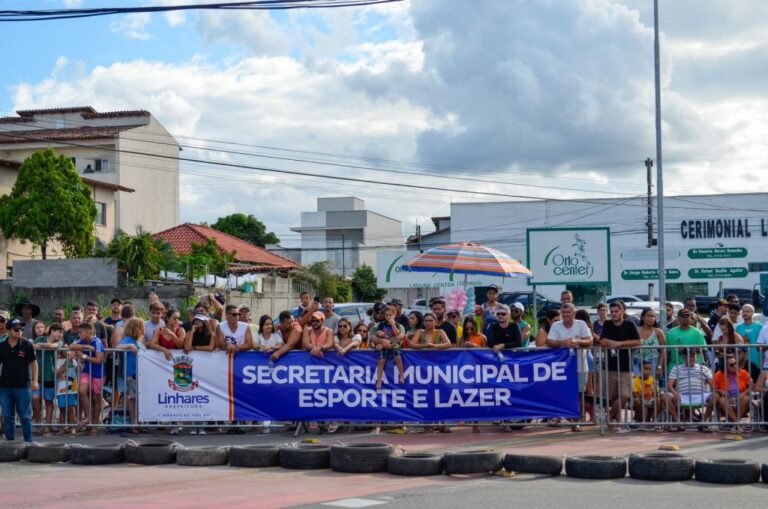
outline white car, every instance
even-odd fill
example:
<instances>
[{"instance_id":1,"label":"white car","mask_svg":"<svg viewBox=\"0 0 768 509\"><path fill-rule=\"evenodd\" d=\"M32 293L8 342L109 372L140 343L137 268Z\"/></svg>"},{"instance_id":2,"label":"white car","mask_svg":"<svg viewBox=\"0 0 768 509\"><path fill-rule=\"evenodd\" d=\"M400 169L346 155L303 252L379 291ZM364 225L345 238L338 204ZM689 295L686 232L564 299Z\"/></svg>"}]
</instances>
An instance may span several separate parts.
<instances>
[{"instance_id":1,"label":"white car","mask_svg":"<svg viewBox=\"0 0 768 509\"><path fill-rule=\"evenodd\" d=\"M411 311L416 310L422 312L429 311L428 303L430 299L426 298L417 299L411 300L409 307L408 305L408 310Z\"/></svg>"}]
</instances>

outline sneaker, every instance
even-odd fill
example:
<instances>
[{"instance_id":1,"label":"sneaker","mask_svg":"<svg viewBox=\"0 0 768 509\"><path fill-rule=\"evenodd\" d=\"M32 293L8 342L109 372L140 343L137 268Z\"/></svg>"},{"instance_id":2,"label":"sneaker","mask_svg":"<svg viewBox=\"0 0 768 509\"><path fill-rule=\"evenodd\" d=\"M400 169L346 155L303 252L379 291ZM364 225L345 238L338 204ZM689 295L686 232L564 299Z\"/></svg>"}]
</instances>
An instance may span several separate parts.
<instances>
[{"instance_id":1,"label":"sneaker","mask_svg":"<svg viewBox=\"0 0 768 509\"><path fill-rule=\"evenodd\" d=\"M199 430L198 434L201 435L207 435L207 433L205 429L200 429L202 430Z\"/></svg>"},{"instance_id":2,"label":"sneaker","mask_svg":"<svg viewBox=\"0 0 768 509\"><path fill-rule=\"evenodd\" d=\"M327 429L327 433L332 434L337 432L339 428L339 424L335 423L330 423L332 424L328 424Z\"/></svg>"},{"instance_id":3,"label":"sneaker","mask_svg":"<svg viewBox=\"0 0 768 509\"><path fill-rule=\"evenodd\" d=\"M628 427L624 426L620 426L616 428L615 431L617 433L623 434L628 433L631 431Z\"/></svg>"},{"instance_id":4,"label":"sneaker","mask_svg":"<svg viewBox=\"0 0 768 509\"><path fill-rule=\"evenodd\" d=\"M189 434L192 435L197 435L199 433L197 429L192 429Z\"/></svg>"},{"instance_id":5,"label":"sneaker","mask_svg":"<svg viewBox=\"0 0 768 509\"><path fill-rule=\"evenodd\" d=\"M170 435L176 435L180 433L183 429L182 427L176 427L170 429Z\"/></svg>"}]
</instances>

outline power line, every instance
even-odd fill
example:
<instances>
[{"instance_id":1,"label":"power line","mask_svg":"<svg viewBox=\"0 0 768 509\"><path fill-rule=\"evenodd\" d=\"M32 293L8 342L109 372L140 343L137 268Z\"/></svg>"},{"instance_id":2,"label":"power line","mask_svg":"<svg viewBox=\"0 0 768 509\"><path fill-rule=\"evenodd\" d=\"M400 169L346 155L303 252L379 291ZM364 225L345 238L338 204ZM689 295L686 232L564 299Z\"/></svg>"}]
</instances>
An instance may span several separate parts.
<instances>
[{"instance_id":1,"label":"power line","mask_svg":"<svg viewBox=\"0 0 768 509\"><path fill-rule=\"evenodd\" d=\"M403 0L260 0L258 1L224 2L201 4L123 7L86 8L33 10L0 10L0 22L20 22L87 18L122 14L151 13L194 10L279 10L357 7L398 2Z\"/></svg>"}]
</instances>

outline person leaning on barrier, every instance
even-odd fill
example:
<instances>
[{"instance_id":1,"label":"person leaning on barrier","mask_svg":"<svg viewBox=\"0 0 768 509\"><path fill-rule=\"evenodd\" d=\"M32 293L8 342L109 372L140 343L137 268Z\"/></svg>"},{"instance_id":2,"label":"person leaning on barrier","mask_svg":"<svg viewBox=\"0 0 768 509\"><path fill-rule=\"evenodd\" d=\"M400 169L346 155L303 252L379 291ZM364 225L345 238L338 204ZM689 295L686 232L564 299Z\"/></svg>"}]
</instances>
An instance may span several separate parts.
<instances>
[{"instance_id":1,"label":"person leaning on barrier","mask_svg":"<svg viewBox=\"0 0 768 509\"><path fill-rule=\"evenodd\" d=\"M167 360L171 360L173 355L169 350L183 349L185 340L186 333L180 324L180 313L176 310L171 308L166 311L164 318L165 326L155 329L151 339L147 345L147 348L153 350L161 352Z\"/></svg>"},{"instance_id":2,"label":"person leaning on barrier","mask_svg":"<svg viewBox=\"0 0 768 509\"><path fill-rule=\"evenodd\" d=\"M271 355L271 361L275 362L286 353L290 351L302 348L302 328L297 322L290 311L282 311L278 318L279 322L277 330L282 336L284 344Z\"/></svg>"},{"instance_id":3,"label":"person leaning on barrier","mask_svg":"<svg viewBox=\"0 0 768 509\"><path fill-rule=\"evenodd\" d=\"M335 348L338 354L343 356L351 350L359 348L363 338L358 334L353 333L351 322L346 318L341 318L338 323L338 330L334 338L335 344Z\"/></svg>"},{"instance_id":4,"label":"person leaning on barrier","mask_svg":"<svg viewBox=\"0 0 768 509\"><path fill-rule=\"evenodd\" d=\"M630 398L632 391L632 353L630 349L641 345L639 333L636 326L631 322L624 319L625 313L625 304L621 301L613 301L609 307L611 320L604 323L599 346L610 350L607 360L608 378L607 383L609 398L611 402L610 417L618 421L621 409L625 408Z\"/></svg>"},{"instance_id":5,"label":"person leaning on barrier","mask_svg":"<svg viewBox=\"0 0 768 509\"><path fill-rule=\"evenodd\" d=\"M125 324L123 337L117 349L126 351L126 353L122 354L125 361L120 363L120 369L117 370L116 377L116 385L118 392L126 398L129 415L133 424L137 424L136 405L137 389L136 385L137 363L137 356L144 333L144 322L138 318L131 318ZM135 434L140 432L137 428L132 428L129 432ZM170 353L166 351L166 359L170 360Z\"/></svg>"},{"instance_id":6,"label":"person leaning on barrier","mask_svg":"<svg viewBox=\"0 0 768 509\"><path fill-rule=\"evenodd\" d=\"M713 386L713 378L711 370L707 367L697 362L698 351L694 348L686 348L680 353L684 363L674 366L669 373L667 383L667 388L661 397L673 423L680 421L678 408L695 409L706 407L703 422L708 421L713 411L714 405L714 400L712 396ZM681 426L672 425L671 431L683 431ZM703 424L699 426L699 430L705 432L709 431L708 427Z\"/></svg>"},{"instance_id":7,"label":"person leaning on barrier","mask_svg":"<svg viewBox=\"0 0 768 509\"><path fill-rule=\"evenodd\" d=\"M192 321L191 329L186 334L184 346L184 351L189 352L195 350L213 352L215 349L215 341L216 337L211 325L212 320L206 315L199 314L195 316Z\"/></svg>"},{"instance_id":8,"label":"person leaning on barrier","mask_svg":"<svg viewBox=\"0 0 768 509\"><path fill-rule=\"evenodd\" d=\"M742 318L742 323L737 324L735 330L743 339L745 343L756 346L763 326L753 320L755 308L750 304L746 304L741 308ZM748 370L753 381L757 381L761 371L762 361L760 350L756 347L752 347L748 349L746 369Z\"/></svg>"},{"instance_id":9,"label":"person leaning on barrier","mask_svg":"<svg viewBox=\"0 0 768 509\"><path fill-rule=\"evenodd\" d=\"M669 369L684 363L684 359L680 355L680 347L705 347L707 344L706 339L702 331L692 326L692 314L687 308L683 308L678 311L678 319L679 325L667 332L666 341L667 346L672 347L679 347L669 349Z\"/></svg>"},{"instance_id":10,"label":"person leaning on barrier","mask_svg":"<svg viewBox=\"0 0 768 509\"><path fill-rule=\"evenodd\" d=\"M446 349L452 346L446 334L443 330L436 328L437 320L433 313L428 312L423 315L423 329L418 330L409 343L409 348L418 350L421 349L427 350L434 349Z\"/></svg>"},{"instance_id":11,"label":"person leaning on barrier","mask_svg":"<svg viewBox=\"0 0 768 509\"><path fill-rule=\"evenodd\" d=\"M15 319L8 322L9 334L7 339L0 344L0 405L3 414L5 439L12 442L15 438L15 418L17 413L21 422L24 442L32 442L31 393L38 390L38 368L37 357L31 342L22 338L23 323L19 320Z\"/></svg>"},{"instance_id":12,"label":"person leaning on barrier","mask_svg":"<svg viewBox=\"0 0 768 509\"><path fill-rule=\"evenodd\" d=\"M457 343L458 336L456 328L452 323L447 320L445 315L446 311L446 301L441 297L437 297L430 300L430 308L436 319L436 328L444 331L450 342L453 344Z\"/></svg>"},{"instance_id":13,"label":"person leaning on barrier","mask_svg":"<svg viewBox=\"0 0 768 509\"><path fill-rule=\"evenodd\" d=\"M302 345L303 349L309 352L312 356L322 358L325 352L334 348L333 331L329 328L324 326L324 316L322 312L316 311L311 316L309 322L310 326L304 328L302 335Z\"/></svg>"},{"instance_id":14,"label":"person leaning on barrier","mask_svg":"<svg viewBox=\"0 0 768 509\"><path fill-rule=\"evenodd\" d=\"M259 325L259 331L254 339L254 350L257 350L263 353L272 352L281 348L284 344L282 335L280 331L276 330L272 319L270 316L265 314L260 317L258 327Z\"/></svg>"},{"instance_id":15,"label":"person leaning on barrier","mask_svg":"<svg viewBox=\"0 0 768 509\"><path fill-rule=\"evenodd\" d=\"M94 329L92 323L84 322L79 326L80 332L80 339L71 345L70 349L76 352L82 352L83 368L80 377L80 407L83 417L81 424L96 424L100 422L102 391L104 372L103 366L104 358L104 346L101 340L94 336ZM91 434L96 434L95 428Z\"/></svg>"},{"instance_id":16,"label":"person leaning on barrier","mask_svg":"<svg viewBox=\"0 0 768 509\"><path fill-rule=\"evenodd\" d=\"M467 316L464 321L462 328L462 334L459 339L458 348L487 348L487 340L486 336L478 332L476 320L474 316Z\"/></svg>"},{"instance_id":17,"label":"person leaning on barrier","mask_svg":"<svg viewBox=\"0 0 768 509\"><path fill-rule=\"evenodd\" d=\"M552 324L560 320L560 310L555 309L551 309L546 312L546 314L538 319L538 329L534 341L535 346L540 348L542 347L546 347L547 339Z\"/></svg>"},{"instance_id":18,"label":"person leaning on barrier","mask_svg":"<svg viewBox=\"0 0 768 509\"><path fill-rule=\"evenodd\" d=\"M38 357L39 388L33 396L33 421L40 424L42 420L41 412L44 401L45 411L45 422L48 427L52 424L54 413L54 400L56 385L56 349L63 345L63 327L57 323L53 323L49 327L47 336L43 335L35 339L34 348ZM46 426L42 431L43 436L48 436L51 430Z\"/></svg>"},{"instance_id":19,"label":"person leaning on barrier","mask_svg":"<svg viewBox=\"0 0 768 509\"><path fill-rule=\"evenodd\" d=\"M489 347L498 352L506 348L519 348L523 347L522 335L519 326L511 321L510 307L502 303L497 309L496 313L497 323L492 324L488 329L487 338L487 343Z\"/></svg>"},{"instance_id":20,"label":"person leaning on barrier","mask_svg":"<svg viewBox=\"0 0 768 509\"><path fill-rule=\"evenodd\" d=\"M232 352L248 351L253 349L253 340L250 329L247 323L239 321L240 315L238 307L230 304L225 307L225 319L219 325L216 331L217 341L218 348L223 351Z\"/></svg>"}]
</instances>

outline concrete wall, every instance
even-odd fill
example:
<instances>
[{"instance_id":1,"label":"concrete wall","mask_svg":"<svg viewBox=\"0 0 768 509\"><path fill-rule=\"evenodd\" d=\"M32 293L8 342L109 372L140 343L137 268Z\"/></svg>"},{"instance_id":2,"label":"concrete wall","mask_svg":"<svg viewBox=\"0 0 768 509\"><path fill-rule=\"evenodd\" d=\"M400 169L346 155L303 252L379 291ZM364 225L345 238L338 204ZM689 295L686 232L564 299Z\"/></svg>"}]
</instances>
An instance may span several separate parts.
<instances>
[{"instance_id":1,"label":"concrete wall","mask_svg":"<svg viewBox=\"0 0 768 509\"><path fill-rule=\"evenodd\" d=\"M117 263L103 258L84 258L80 259L28 260L16 260L13 265L13 286L27 288L59 288L104 286L113 287L118 285Z\"/></svg>"},{"instance_id":2,"label":"concrete wall","mask_svg":"<svg viewBox=\"0 0 768 509\"><path fill-rule=\"evenodd\" d=\"M22 296L41 307L41 320L48 322L52 315L53 309L57 306L65 306L70 307L75 304L85 305L90 300L98 302L101 306L106 307L112 298L117 297L123 300L132 302L142 315L148 315L148 296L150 292L150 287L126 287L104 286L56 288L27 288L14 286L12 280L0 281L0 302L4 303L1 307L10 308L10 303ZM158 285L156 291L161 300L166 301L180 309L185 309L194 292L190 285Z\"/></svg>"},{"instance_id":3,"label":"concrete wall","mask_svg":"<svg viewBox=\"0 0 768 509\"><path fill-rule=\"evenodd\" d=\"M297 306L299 302L299 294L293 292L291 279L283 278L266 277L263 281L262 294L245 293L234 291L227 292L226 300L228 304L240 305L247 305L251 310L251 316L254 323L258 323L260 316L264 314L274 317L284 310L289 310ZM203 291L198 289L198 293L206 293Z\"/></svg>"}]
</instances>

